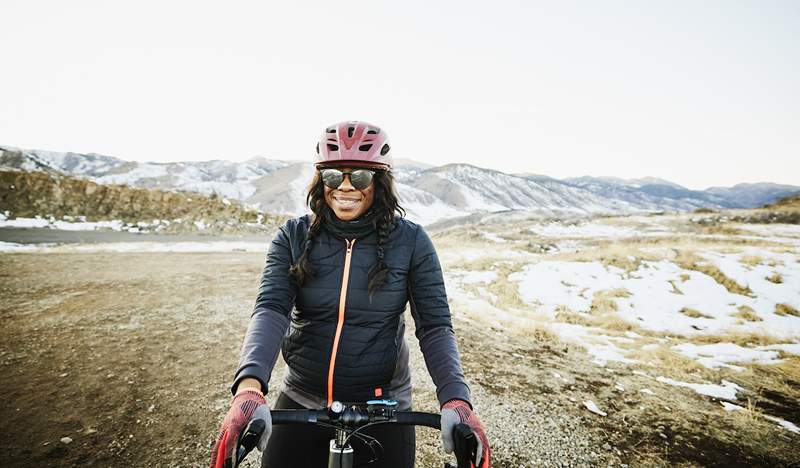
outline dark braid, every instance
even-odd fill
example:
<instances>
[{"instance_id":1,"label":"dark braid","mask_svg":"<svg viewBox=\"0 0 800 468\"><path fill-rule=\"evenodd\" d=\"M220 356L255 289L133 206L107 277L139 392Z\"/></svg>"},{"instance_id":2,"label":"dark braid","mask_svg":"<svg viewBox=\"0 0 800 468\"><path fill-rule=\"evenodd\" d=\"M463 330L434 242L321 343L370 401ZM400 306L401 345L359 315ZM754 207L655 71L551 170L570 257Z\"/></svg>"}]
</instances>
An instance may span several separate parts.
<instances>
[{"instance_id":1,"label":"dark braid","mask_svg":"<svg viewBox=\"0 0 800 468\"><path fill-rule=\"evenodd\" d=\"M384 259L384 249L394 225L396 211L401 217L405 215L405 210L399 205L397 196L394 188L393 175L389 172L382 172L376 173L375 183L376 187L376 194L374 204L378 215L375 221L375 228L377 236L377 261L370 270L369 274L368 291L371 299L375 291L385 284L389 270Z\"/></svg>"},{"instance_id":2,"label":"dark braid","mask_svg":"<svg viewBox=\"0 0 800 468\"><path fill-rule=\"evenodd\" d=\"M307 279L316 275L316 270L311 263L309 259L314 240L322 228L323 216L323 210L327 208L324 198L324 189L319 172L317 170L313 179L308 188L307 203L314 214L311 226L309 228L303 251L297 262L289 269L289 275L297 284L302 286Z\"/></svg>"},{"instance_id":3,"label":"dark braid","mask_svg":"<svg viewBox=\"0 0 800 468\"><path fill-rule=\"evenodd\" d=\"M384 260L385 253L384 249L394 225L395 211L401 216L405 216L405 211L399 204L392 173L387 171L377 170L373 182L375 186L375 197L372 205L378 214L375 221L375 228L378 240L377 249L377 261L370 270L369 275L368 291L371 298L375 291L385 284L389 270ZM319 171L316 170L314 178L308 188L307 203L313 214L313 220L309 229L303 252L295 265L290 268L289 274L299 286L304 284L305 280L314 276L316 272L309 259L314 240L322 228L322 224L326 215L334 216L324 199L324 188Z\"/></svg>"}]
</instances>

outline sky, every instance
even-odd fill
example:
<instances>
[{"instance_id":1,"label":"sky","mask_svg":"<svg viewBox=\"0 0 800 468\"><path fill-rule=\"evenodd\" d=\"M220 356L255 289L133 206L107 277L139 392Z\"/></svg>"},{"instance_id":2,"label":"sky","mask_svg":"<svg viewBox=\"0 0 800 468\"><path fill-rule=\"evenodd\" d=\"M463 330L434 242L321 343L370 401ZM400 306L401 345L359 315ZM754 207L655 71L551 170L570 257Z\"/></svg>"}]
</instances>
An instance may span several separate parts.
<instances>
[{"instance_id":1,"label":"sky","mask_svg":"<svg viewBox=\"0 0 800 468\"><path fill-rule=\"evenodd\" d=\"M105 154L136 161L244 160L257 156L279 159L311 160L317 139L326 125L343 120L366 120L388 131L395 156L432 164L467 163L511 173L538 173L560 178L574 176L661 177L694 188L764 181L800 185L800 1L602 1L305 1L72 1L2 0L0 14L0 143L23 148Z\"/></svg>"}]
</instances>

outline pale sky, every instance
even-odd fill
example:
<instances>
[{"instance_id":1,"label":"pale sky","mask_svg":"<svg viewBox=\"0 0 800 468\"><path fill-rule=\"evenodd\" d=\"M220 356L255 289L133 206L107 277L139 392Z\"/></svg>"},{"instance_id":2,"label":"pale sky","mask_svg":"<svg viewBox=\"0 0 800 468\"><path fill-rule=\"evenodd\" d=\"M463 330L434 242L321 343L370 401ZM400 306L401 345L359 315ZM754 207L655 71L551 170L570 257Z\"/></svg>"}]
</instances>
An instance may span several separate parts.
<instances>
[{"instance_id":1,"label":"pale sky","mask_svg":"<svg viewBox=\"0 0 800 468\"><path fill-rule=\"evenodd\" d=\"M663 177L693 188L761 181L800 184L800 2L794 1L580 1L300 1L1 1L0 12L0 144L56 151L94 152L137 161L244 160L254 156L310 160L317 138L327 124L342 120L367 120L388 130L396 156L434 164L462 162L509 172L530 172L559 177L594 175Z\"/></svg>"}]
</instances>

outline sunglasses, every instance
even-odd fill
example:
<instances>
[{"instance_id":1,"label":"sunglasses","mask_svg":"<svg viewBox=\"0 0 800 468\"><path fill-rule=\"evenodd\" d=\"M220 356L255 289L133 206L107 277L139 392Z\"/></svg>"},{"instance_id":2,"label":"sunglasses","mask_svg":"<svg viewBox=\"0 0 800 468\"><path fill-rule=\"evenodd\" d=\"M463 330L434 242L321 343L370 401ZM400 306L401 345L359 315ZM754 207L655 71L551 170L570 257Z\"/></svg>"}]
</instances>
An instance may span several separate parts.
<instances>
[{"instance_id":1,"label":"sunglasses","mask_svg":"<svg viewBox=\"0 0 800 468\"><path fill-rule=\"evenodd\" d=\"M344 172L340 170L331 168L321 169L320 172L323 183L328 187L332 189L336 189L343 183L345 175L349 175L351 184L355 189L360 190L368 188L372 183L375 172L367 169L359 169L348 172Z\"/></svg>"}]
</instances>

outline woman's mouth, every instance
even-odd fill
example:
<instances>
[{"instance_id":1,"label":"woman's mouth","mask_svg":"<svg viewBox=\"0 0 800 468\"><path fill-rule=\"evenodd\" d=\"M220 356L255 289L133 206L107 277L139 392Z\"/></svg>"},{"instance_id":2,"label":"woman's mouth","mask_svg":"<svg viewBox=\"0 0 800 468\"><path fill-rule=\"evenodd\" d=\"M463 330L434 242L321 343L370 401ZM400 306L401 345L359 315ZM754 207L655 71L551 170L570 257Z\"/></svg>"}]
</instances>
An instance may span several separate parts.
<instances>
[{"instance_id":1,"label":"woman's mouth","mask_svg":"<svg viewBox=\"0 0 800 468\"><path fill-rule=\"evenodd\" d=\"M338 206L343 209L349 209L354 208L361 202L360 198L341 196L334 195L333 198Z\"/></svg>"}]
</instances>

